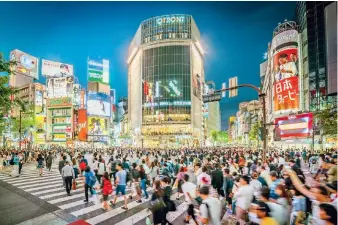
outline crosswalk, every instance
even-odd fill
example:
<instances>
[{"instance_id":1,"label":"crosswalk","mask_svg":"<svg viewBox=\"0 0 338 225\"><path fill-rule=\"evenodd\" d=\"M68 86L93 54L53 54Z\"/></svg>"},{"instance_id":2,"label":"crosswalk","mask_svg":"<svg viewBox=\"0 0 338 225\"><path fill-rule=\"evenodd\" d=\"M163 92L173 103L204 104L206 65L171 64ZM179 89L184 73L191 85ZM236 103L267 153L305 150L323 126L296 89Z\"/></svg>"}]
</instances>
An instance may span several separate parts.
<instances>
[{"instance_id":1,"label":"crosswalk","mask_svg":"<svg viewBox=\"0 0 338 225\"><path fill-rule=\"evenodd\" d=\"M77 220L84 220L91 225L98 224L102 225L107 224L129 225L134 224L145 224L148 217L152 222L152 216L151 212L148 208L150 199L142 199L142 203L137 203L135 198L131 199L128 198L128 211L121 208L124 204L124 200L122 196L118 197L116 205L107 211L102 209L102 204L103 198L101 194L101 190L97 191L97 195L91 196L88 203L84 203L85 196L84 191L84 181L81 177L76 180L77 184L77 190L72 190L70 196L67 195L61 176L58 170L58 164L57 162L52 165L51 171L45 170L42 176L40 177L35 164L25 164L22 170L20 177L13 178L5 174L0 173L0 180L7 183L28 193L59 208L59 213L72 215ZM182 224L187 206L182 195L180 195L179 200L175 200L177 196L175 189L171 198L176 201L177 210L174 212L169 212L167 216L168 221L174 224ZM151 187L148 187L147 191L150 197L153 191ZM127 195L131 194L131 189L127 186Z\"/></svg>"}]
</instances>

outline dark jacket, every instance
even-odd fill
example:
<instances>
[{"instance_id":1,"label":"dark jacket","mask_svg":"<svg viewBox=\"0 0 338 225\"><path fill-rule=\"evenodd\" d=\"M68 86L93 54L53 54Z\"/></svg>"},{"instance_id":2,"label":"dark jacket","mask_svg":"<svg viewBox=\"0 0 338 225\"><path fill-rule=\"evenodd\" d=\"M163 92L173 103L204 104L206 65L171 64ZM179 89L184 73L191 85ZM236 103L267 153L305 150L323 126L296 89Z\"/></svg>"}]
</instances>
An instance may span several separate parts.
<instances>
[{"instance_id":1,"label":"dark jacket","mask_svg":"<svg viewBox=\"0 0 338 225\"><path fill-rule=\"evenodd\" d=\"M221 170L217 169L211 172L211 182L212 186L216 189L221 189L223 185L223 174Z\"/></svg>"}]
</instances>

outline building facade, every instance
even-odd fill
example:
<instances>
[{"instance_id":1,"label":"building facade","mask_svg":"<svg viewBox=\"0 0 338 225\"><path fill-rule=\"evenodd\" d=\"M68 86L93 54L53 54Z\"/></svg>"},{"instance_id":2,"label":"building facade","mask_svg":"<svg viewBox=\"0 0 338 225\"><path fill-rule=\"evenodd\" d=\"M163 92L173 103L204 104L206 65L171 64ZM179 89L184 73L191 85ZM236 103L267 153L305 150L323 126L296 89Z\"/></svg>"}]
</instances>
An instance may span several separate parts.
<instances>
[{"instance_id":1,"label":"building facade","mask_svg":"<svg viewBox=\"0 0 338 225\"><path fill-rule=\"evenodd\" d=\"M217 101L213 102L204 103L203 110L203 115L205 119L204 122L204 128L206 135L205 139L211 137L211 131L215 130L216 131L221 131L221 120L220 103ZM212 81L206 81L206 86L205 90L213 89L214 91L216 88L216 84Z\"/></svg>"},{"instance_id":2,"label":"building facade","mask_svg":"<svg viewBox=\"0 0 338 225\"><path fill-rule=\"evenodd\" d=\"M142 22L129 48L128 65L128 116L130 125L129 128L137 146L162 147L167 147L200 145L203 139L204 133L202 114L202 96L204 81L204 61L203 52L200 42L200 34L194 19L189 15L165 15L151 18Z\"/></svg>"}]
</instances>

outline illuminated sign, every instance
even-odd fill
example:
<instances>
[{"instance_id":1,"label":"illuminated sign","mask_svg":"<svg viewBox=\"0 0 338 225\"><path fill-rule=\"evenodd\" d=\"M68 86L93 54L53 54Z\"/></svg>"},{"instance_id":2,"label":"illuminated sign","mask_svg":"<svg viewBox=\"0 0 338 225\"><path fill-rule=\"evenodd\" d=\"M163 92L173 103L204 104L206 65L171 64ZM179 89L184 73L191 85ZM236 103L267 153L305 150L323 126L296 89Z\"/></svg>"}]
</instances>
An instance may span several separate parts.
<instances>
[{"instance_id":1,"label":"illuminated sign","mask_svg":"<svg viewBox=\"0 0 338 225\"><path fill-rule=\"evenodd\" d=\"M59 98L47 99L47 107L60 106L72 106L72 101L70 97L66 97L62 98Z\"/></svg>"},{"instance_id":2,"label":"illuminated sign","mask_svg":"<svg viewBox=\"0 0 338 225\"><path fill-rule=\"evenodd\" d=\"M185 17L183 16L165 16L167 17L162 17L157 19L157 24L160 25L164 24L177 23L183 23L185 19Z\"/></svg>"},{"instance_id":3,"label":"illuminated sign","mask_svg":"<svg viewBox=\"0 0 338 225\"><path fill-rule=\"evenodd\" d=\"M175 101L173 102L168 102L152 103L146 103L145 102L144 107L148 107L165 106L173 105L171 106L189 106L191 105L191 101Z\"/></svg>"},{"instance_id":4,"label":"illuminated sign","mask_svg":"<svg viewBox=\"0 0 338 225\"><path fill-rule=\"evenodd\" d=\"M301 114L295 115L282 117L275 120L276 127L275 130L275 136L276 140L284 139L305 138L309 137L310 136L312 132L313 120L313 114L311 113L303 113L305 114Z\"/></svg>"}]
</instances>

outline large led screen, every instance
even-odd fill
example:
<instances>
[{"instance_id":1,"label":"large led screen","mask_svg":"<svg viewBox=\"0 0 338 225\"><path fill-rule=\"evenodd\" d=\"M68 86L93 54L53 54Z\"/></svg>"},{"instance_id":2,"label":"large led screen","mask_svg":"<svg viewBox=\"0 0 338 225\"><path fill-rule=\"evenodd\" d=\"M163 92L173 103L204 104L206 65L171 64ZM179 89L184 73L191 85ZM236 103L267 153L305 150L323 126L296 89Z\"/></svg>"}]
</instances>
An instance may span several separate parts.
<instances>
[{"instance_id":1,"label":"large led screen","mask_svg":"<svg viewBox=\"0 0 338 225\"><path fill-rule=\"evenodd\" d=\"M87 113L88 115L99 116L110 117L111 115L111 100L110 96L103 93L91 92L88 93L87 108Z\"/></svg>"},{"instance_id":2,"label":"large led screen","mask_svg":"<svg viewBox=\"0 0 338 225\"><path fill-rule=\"evenodd\" d=\"M275 132L275 139L278 140L285 139L306 138L310 136L311 136L313 123L313 114L311 113L304 113L306 114L291 115L286 117L282 117L275 119L275 125L276 123Z\"/></svg>"}]
</instances>

